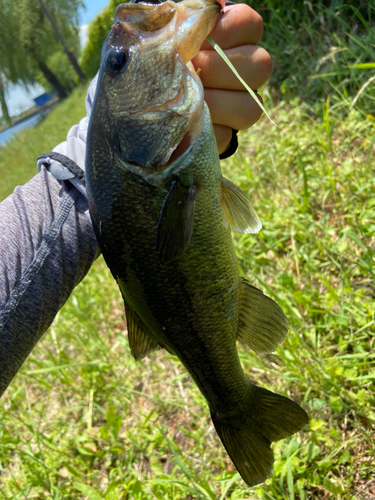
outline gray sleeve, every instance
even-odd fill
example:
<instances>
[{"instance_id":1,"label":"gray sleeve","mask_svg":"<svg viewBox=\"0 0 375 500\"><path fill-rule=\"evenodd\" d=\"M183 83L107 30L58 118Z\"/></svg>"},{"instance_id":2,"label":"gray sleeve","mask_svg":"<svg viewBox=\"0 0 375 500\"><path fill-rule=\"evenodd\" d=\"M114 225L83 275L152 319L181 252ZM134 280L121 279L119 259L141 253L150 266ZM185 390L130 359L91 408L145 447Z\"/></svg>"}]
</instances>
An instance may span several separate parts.
<instances>
[{"instance_id":1,"label":"gray sleeve","mask_svg":"<svg viewBox=\"0 0 375 500\"><path fill-rule=\"evenodd\" d=\"M53 170L51 162L42 160L38 162L39 173L24 186L16 188L13 194L0 204L0 395L3 393L38 341L51 324L58 311L64 304L72 291L87 273L99 252L94 232L88 214L88 203L83 185L75 178L68 181L56 180L46 168ZM84 169L84 164L88 123L96 88L96 77L91 83L86 96L86 104L87 116L69 130L66 141L56 146L55 151L73 160L80 168Z\"/></svg>"},{"instance_id":2,"label":"gray sleeve","mask_svg":"<svg viewBox=\"0 0 375 500\"><path fill-rule=\"evenodd\" d=\"M66 301L72 291L87 273L94 260L99 254L95 237L90 220L87 216L88 203L84 196L68 182L59 182L43 167L39 173L23 187L17 187L12 195L0 204L0 395L5 390L37 342L50 325L58 311Z\"/></svg>"}]
</instances>

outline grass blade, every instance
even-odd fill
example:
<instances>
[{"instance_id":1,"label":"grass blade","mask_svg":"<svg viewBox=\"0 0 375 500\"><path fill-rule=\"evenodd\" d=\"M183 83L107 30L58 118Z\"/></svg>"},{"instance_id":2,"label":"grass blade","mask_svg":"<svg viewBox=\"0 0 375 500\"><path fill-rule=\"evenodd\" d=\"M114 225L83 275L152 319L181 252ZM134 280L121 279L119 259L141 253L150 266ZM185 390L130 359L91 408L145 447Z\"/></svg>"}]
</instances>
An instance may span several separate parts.
<instances>
[{"instance_id":1,"label":"grass blade","mask_svg":"<svg viewBox=\"0 0 375 500\"><path fill-rule=\"evenodd\" d=\"M272 120L267 111L263 105L259 100L257 95L247 84L240 75L223 51L213 39L209 36L206 37L208 41L213 47L216 51L223 59L246 89L250 94L273 125L277 124Z\"/></svg>"}]
</instances>

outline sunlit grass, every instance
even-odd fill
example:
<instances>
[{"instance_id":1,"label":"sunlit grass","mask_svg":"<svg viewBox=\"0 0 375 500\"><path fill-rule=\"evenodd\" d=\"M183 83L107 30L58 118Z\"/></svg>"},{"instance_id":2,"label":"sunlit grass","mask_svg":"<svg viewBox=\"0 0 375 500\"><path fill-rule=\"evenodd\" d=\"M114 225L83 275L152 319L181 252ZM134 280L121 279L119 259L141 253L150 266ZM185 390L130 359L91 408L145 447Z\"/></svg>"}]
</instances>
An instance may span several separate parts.
<instances>
[{"instance_id":1,"label":"sunlit grass","mask_svg":"<svg viewBox=\"0 0 375 500\"><path fill-rule=\"evenodd\" d=\"M65 100L57 105L49 115L33 129L27 129L19 132L8 142L4 146L0 146L0 175L1 179L0 188L0 201L11 194L15 186L24 184L37 173L36 161L39 156L44 153L50 151L58 144L65 141L68 130L80 120L86 114L84 98L86 94L86 87L82 88L78 88Z\"/></svg>"},{"instance_id":2,"label":"sunlit grass","mask_svg":"<svg viewBox=\"0 0 375 500\"><path fill-rule=\"evenodd\" d=\"M264 36L260 42L272 55L273 63L273 71L270 82L277 97L292 98L299 95L304 101L313 102L324 99L330 94L333 105L345 111L354 106L365 116L370 115L374 120L375 82L373 74L375 31L374 26L375 6L373 2L332 2L325 0L316 0L312 2L297 0L291 3L274 0L244 0L262 15L264 23Z\"/></svg>"}]
</instances>

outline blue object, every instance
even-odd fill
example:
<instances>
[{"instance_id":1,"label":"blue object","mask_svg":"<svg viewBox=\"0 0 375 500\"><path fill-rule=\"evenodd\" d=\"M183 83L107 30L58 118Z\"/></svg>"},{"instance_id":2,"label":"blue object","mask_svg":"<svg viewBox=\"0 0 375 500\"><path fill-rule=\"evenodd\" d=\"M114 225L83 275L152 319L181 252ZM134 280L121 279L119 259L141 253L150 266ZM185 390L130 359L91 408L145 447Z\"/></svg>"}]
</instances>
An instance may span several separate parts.
<instances>
[{"instance_id":1,"label":"blue object","mask_svg":"<svg viewBox=\"0 0 375 500\"><path fill-rule=\"evenodd\" d=\"M54 96L53 93L48 93L46 92L35 98L33 100L37 106L41 107L42 106L43 106L53 99Z\"/></svg>"}]
</instances>

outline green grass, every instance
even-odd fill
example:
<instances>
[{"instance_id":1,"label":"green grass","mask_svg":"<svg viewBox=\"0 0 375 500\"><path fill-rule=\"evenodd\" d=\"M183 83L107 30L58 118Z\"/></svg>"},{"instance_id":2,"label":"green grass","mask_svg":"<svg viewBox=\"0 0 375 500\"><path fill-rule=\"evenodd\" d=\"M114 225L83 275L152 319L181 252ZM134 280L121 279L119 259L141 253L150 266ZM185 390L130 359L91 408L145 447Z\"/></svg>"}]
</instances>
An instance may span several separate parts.
<instances>
[{"instance_id":1,"label":"green grass","mask_svg":"<svg viewBox=\"0 0 375 500\"><path fill-rule=\"evenodd\" d=\"M53 149L56 145L65 140L69 128L77 123L85 114L85 107L84 98L86 94L86 87L78 87L69 98L58 104L57 108L52 112L34 129L27 129L20 132L7 143L3 146L0 146L0 175L1 179L0 188L0 201L11 194L15 186L24 184L37 173L36 163L38 156Z\"/></svg>"},{"instance_id":2,"label":"green grass","mask_svg":"<svg viewBox=\"0 0 375 500\"><path fill-rule=\"evenodd\" d=\"M281 2L274 0L245 0L262 15L264 22L264 36L260 43L272 54L273 66L271 81L274 96L289 99L298 95L305 101L314 103L330 94L335 105L345 109L354 106L365 115L370 115L374 120L375 84L373 74L375 31L374 27L375 5L371 1L347 2L343 0L316 0L312 2L297 0L290 2Z\"/></svg>"},{"instance_id":3,"label":"green grass","mask_svg":"<svg viewBox=\"0 0 375 500\"><path fill-rule=\"evenodd\" d=\"M375 267L374 127L354 109L343 121L329 105L311 107L297 100L282 102L272 112L278 128L263 120L241 137L240 153L223 163L224 173L248 193L264 224L260 235L235 235L240 273L280 303L290 320L290 333L274 354L256 356L251 353L240 353L245 371L257 384L295 399L310 413L311 421L305 431L274 445L275 463L271 477L262 485L248 489L235 471L215 433L205 401L176 358L164 352L155 353L141 362L135 362L129 352L121 296L101 258L79 285L3 397L0 412L0 499L176 499L340 499L366 499L374 495L375 443L374 351L375 325L374 277ZM32 158L62 140L76 115L84 94L78 94L63 103L37 129L23 133L23 144L29 144L30 157L22 156L20 167L32 164ZM59 122L50 143L43 142L46 131Z\"/></svg>"}]
</instances>

